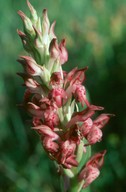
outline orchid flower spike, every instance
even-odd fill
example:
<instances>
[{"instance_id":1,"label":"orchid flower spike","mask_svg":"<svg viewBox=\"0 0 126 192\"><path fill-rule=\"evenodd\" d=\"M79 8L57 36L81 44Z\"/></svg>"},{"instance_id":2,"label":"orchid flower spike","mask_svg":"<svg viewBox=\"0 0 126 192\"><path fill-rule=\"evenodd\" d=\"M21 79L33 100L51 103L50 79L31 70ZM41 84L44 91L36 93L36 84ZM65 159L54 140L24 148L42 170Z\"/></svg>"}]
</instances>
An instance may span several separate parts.
<instances>
[{"instance_id":1,"label":"orchid flower spike","mask_svg":"<svg viewBox=\"0 0 126 192\"><path fill-rule=\"evenodd\" d=\"M30 11L30 17L26 16L22 11L17 11L23 22L23 31L17 30L18 34L20 37L23 45L26 52L26 56L19 56L18 62L23 66L23 72L17 74L22 77L26 90L24 94L24 99L22 105L26 111L30 114L32 123L32 129L36 131L40 137L41 142L43 147L50 159L56 162L60 168L60 173L70 180L70 185L66 191L73 188L71 180L76 178L76 191L81 191L82 188L85 188L93 182L100 174L100 169L103 165L103 161L106 151L101 152L91 157L90 157L92 145L102 140L103 134L102 128L107 124L111 116L114 115L104 113L100 115L94 120L93 116L96 112L105 109L100 106L92 105L88 99L87 95L87 91L84 83L86 75L87 66L80 70L76 67L69 72L64 71L62 67L68 60L68 54L66 46L66 40L64 39L59 43L54 31L55 21L51 24L48 17L48 13L46 9L43 10L42 21L35 9L28 0L27 0L27 4ZM81 105L83 109L79 111L79 105ZM85 157L89 158L86 164Z\"/></svg>"}]
</instances>

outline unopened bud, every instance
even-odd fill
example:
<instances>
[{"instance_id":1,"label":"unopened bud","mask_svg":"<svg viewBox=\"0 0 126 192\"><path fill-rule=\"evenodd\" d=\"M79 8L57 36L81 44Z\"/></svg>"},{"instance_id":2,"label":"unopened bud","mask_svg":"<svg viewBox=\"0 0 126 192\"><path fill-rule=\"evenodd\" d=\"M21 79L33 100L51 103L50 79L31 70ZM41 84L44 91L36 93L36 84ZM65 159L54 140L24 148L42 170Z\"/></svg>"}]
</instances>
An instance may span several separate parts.
<instances>
[{"instance_id":1,"label":"unopened bud","mask_svg":"<svg viewBox=\"0 0 126 192\"><path fill-rule=\"evenodd\" d=\"M35 32L31 21L22 11L18 11L18 13L20 16L23 22L24 26L24 31L29 35L33 37L35 37Z\"/></svg>"}]
</instances>

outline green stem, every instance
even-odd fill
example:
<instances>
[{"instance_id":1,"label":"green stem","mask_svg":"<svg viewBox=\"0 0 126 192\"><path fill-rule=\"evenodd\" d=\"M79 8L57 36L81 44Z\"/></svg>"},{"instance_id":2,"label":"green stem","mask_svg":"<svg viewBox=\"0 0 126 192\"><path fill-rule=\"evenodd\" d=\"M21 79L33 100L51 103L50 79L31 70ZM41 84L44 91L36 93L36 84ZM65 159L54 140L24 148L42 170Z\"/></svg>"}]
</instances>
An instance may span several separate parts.
<instances>
[{"instance_id":1,"label":"green stem","mask_svg":"<svg viewBox=\"0 0 126 192\"><path fill-rule=\"evenodd\" d=\"M67 177L69 176L64 175L61 179L62 185L61 183L62 192L82 192L82 190L83 192L82 187L84 183L84 181L80 182L78 181L77 176L76 176L72 178Z\"/></svg>"},{"instance_id":2,"label":"green stem","mask_svg":"<svg viewBox=\"0 0 126 192\"><path fill-rule=\"evenodd\" d=\"M70 180L70 189L68 189L68 192L81 192L82 187L84 183L84 181L80 182L78 182L76 177L71 179Z\"/></svg>"}]
</instances>

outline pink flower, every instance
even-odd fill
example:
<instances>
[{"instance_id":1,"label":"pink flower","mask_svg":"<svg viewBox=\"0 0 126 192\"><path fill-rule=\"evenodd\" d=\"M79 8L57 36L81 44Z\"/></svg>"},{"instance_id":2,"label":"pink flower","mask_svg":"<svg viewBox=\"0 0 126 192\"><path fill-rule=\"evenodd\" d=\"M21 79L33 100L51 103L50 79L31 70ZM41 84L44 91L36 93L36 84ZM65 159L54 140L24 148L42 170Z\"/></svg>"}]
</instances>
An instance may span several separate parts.
<instances>
[{"instance_id":1,"label":"pink flower","mask_svg":"<svg viewBox=\"0 0 126 192\"><path fill-rule=\"evenodd\" d=\"M76 155L72 154L73 155L68 156L65 161L63 165L64 168L68 168L69 169L73 167L77 167L78 166L78 162L76 160Z\"/></svg>"},{"instance_id":2,"label":"pink flower","mask_svg":"<svg viewBox=\"0 0 126 192\"><path fill-rule=\"evenodd\" d=\"M84 179L85 183L84 182L83 188L85 188L89 186L100 174L100 173L99 169L90 165L86 167L85 167L83 171L84 172L80 172L82 173L78 176L82 179Z\"/></svg>"},{"instance_id":3,"label":"pink flower","mask_svg":"<svg viewBox=\"0 0 126 192\"><path fill-rule=\"evenodd\" d=\"M52 72L50 83L52 86L52 88L57 88L62 87L63 83L63 79L60 72L54 72L53 74Z\"/></svg>"},{"instance_id":4,"label":"pink flower","mask_svg":"<svg viewBox=\"0 0 126 192\"><path fill-rule=\"evenodd\" d=\"M94 124L95 125L100 129L104 127L108 122L110 118L111 117L116 115L113 114L103 114L99 115L93 122Z\"/></svg>"},{"instance_id":5,"label":"pink flower","mask_svg":"<svg viewBox=\"0 0 126 192\"><path fill-rule=\"evenodd\" d=\"M109 120L112 115L113 117L113 114L102 114L96 118L93 122L93 124L89 131L87 135L85 135L87 140L88 140L89 144L91 145L96 143L97 142L101 141L103 135L101 130Z\"/></svg>"},{"instance_id":6,"label":"pink flower","mask_svg":"<svg viewBox=\"0 0 126 192\"><path fill-rule=\"evenodd\" d=\"M60 108L63 104L63 99L67 99L67 95L65 91L63 90L65 89L59 88L55 88L54 90L53 88L49 94L49 98L56 102L56 105Z\"/></svg>"},{"instance_id":7,"label":"pink flower","mask_svg":"<svg viewBox=\"0 0 126 192\"><path fill-rule=\"evenodd\" d=\"M101 130L96 126L93 126L89 132L86 138L87 138L88 141L90 145L95 144L97 142L101 141L102 135L103 135Z\"/></svg>"},{"instance_id":8,"label":"pink flower","mask_svg":"<svg viewBox=\"0 0 126 192\"><path fill-rule=\"evenodd\" d=\"M41 85L36 82L38 81L36 81L31 78L25 78L24 81L24 85L28 88L30 88L28 89L32 92L30 93L37 93L42 94L43 91L41 86L39 86Z\"/></svg>"},{"instance_id":9,"label":"pink flower","mask_svg":"<svg viewBox=\"0 0 126 192\"><path fill-rule=\"evenodd\" d=\"M51 108L53 106L54 106L52 102L51 103L51 99L50 101L48 97L45 97L39 100L39 101L41 109L44 111Z\"/></svg>"},{"instance_id":10,"label":"pink flower","mask_svg":"<svg viewBox=\"0 0 126 192\"><path fill-rule=\"evenodd\" d=\"M93 123L92 119L90 118L89 118L83 122L79 129L80 129L82 136L85 136L83 137L87 136L87 135L90 131L92 127Z\"/></svg>"},{"instance_id":11,"label":"pink flower","mask_svg":"<svg viewBox=\"0 0 126 192\"><path fill-rule=\"evenodd\" d=\"M41 117L43 121L43 123L47 125L52 128L54 128L54 126L57 126L59 122L59 118L57 112L57 108L58 108L55 102L52 100L46 97L43 98L39 100L39 105L42 112L43 112Z\"/></svg>"},{"instance_id":12,"label":"pink flower","mask_svg":"<svg viewBox=\"0 0 126 192\"><path fill-rule=\"evenodd\" d=\"M73 142L69 140L67 140L65 141L60 143L60 147L59 152L57 158L58 163L62 165L64 165L62 166L69 169L73 166L77 166L78 164L78 163L75 158L76 158L76 155L74 154L76 149L76 144Z\"/></svg>"},{"instance_id":13,"label":"pink flower","mask_svg":"<svg viewBox=\"0 0 126 192\"><path fill-rule=\"evenodd\" d=\"M66 126L68 128L75 124L77 122L83 122L92 116L95 112L95 111L99 110L103 110L103 107L91 105L85 109L84 110L80 112L76 112L73 114L71 119Z\"/></svg>"},{"instance_id":14,"label":"pink flower","mask_svg":"<svg viewBox=\"0 0 126 192\"><path fill-rule=\"evenodd\" d=\"M85 72L87 69L87 67L84 68L80 70L79 70L76 68L75 68L65 76L64 85L64 87L67 93L69 99L70 98L72 97L72 93L73 94L75 93L75 96L75 97L78 101L79 99L81 103L82 99L82 95L84 94L85 95L85 91L84 88L81 87L83 85L81 85L85 79ZM79 93L77 96L77 91L76 94L75 91L76 91L77 87L79 90L79 85L80 87ZM88 104L88 102L85 96L84 96L83 95L83 100L84 98L87 104ZM82 103L83 105L83 102Z\"/></svg>"},{"instance_id":15,"label":"pink flower","mask_svg":"<svg viewBox=\"0 0 126 192\"><path fill-rule=\"evenodd\" d=\"M88 107L90 105L86 97L86 91L85 87L81 85L77 85L75 89L74 95L77 102L80 102L82 105L83 107L85 103Z\"/></svg>"},{"instance_id":16,"label":"pink flower","mask_svg":"<svg viewBox=\"0 0 126 192\"><path fill-rule=\"evenodd\" d=\"M77 66L76 68L72 69L70 72L65 74L64 87L67 88L75 74L77 70Z\"/></svg>"},{"instance_id":17,"label":"pink flower","mask_svg":"<svg viewBox=\"0 0 126 192\"><path fill-rule=\"evenodd\" d=\"M86 164L86 166L91 165L94 167L101 168L104 162L104 157L106 153L106 150L104 150L102 151L98 153L97 153L90 158L90 159Z\"/></svg>"},{"instance_id":18,"label":"pink flower","mask_svg":"<svg viewBox=\"0 0 126 192\"><path fill-rule=\"evenodd\" d=\"M85 79L85 72L87 69L87 67L86 67L82 69L76 69L74 72L74 76L73 74L72 78L70 82L70 85L74 85L75 83L75 85L80 84L82 84Z\"/></svg>"},{"instance_id":19,"label":"pink flower","mask_svg":"<svg viewBox=\"0 0 126 192\"><path fill-rule=\"evenodd\" d=\"M31 102L28 102L26 105L26 110L32 115L36 117L37 117L41 118L43 116L43 112L40 107Z\"/></svg>"},{"instance_id":20,"label":"pink flower","mask_svg":"<svg viewBox=\"0 0 126 192\"><path fill-rule=\"evenodd\" d=\"M83 189L84 188L85 188L90 184L99 176L100 172L99 170L103 164L104 160L104 156L106 152L106 150L103 151L94 155L86 164L82 169L78 176L79 181L85 180L84 181Z\"/></svg>"},{"instance_id":21,"label":"pink flower","mask_svg":"<svg viewBox=\"0 0 126 192\"><path fill-rule=\"evenodd\" d=\"M50 109L45 110L44 113L44 123L50 127L53 128L53 127L58 125L59 121L59 118L57 114L57 111L54 110L50 108Z\"/></svg>"},{"instance_id":22,"label":"pink flower","mask_svg":"<svg viewBox=\"0 0 126 192\"><path fill-rule=\"evenodd\" d=\"M33 126L36 127L42 124L41 118L35 117L33 117L32 122Z\"/></svg>"},{"instance_id":23,"label":"pink flower","mask_svg":"<svg viewBox=\"0 0 126 192\"><path fill-rule=\"evenodd\" d=\"M41 138L42 144L47 153L52 153L52 154L57 152L59 147L57 143L53 141L52 140L50 137L45 137L43 138L44 137Z\"/></svg>"},{"instance_id":24,"label":"pink flower","mask_svg":"<svg viewBox=\"0 0 126 192\"><path fill-rule=\"evenodd\" d=\"M51 128L47 126L42 124L43 125L36 126L38 127L33 127L33 129L34 129L41 135L41 139L43 146L48 153L51 152L49 153L53 153L57 152L59 147L57 143L55 142L59 137Z\"/></svg>"},{"instance_id":25,"label":"pink flower","mask_svg":"<svg viewBox=\"0 0 126 192\"><path fill-rule=\"evenodd\" d=\"M50 137L52 140L53 141L58 139L59 137L49 126L42 124L41 125L34 127L31 128L37 131L37 132L43 136Z\"/></svg>"},{"instance_id":26,"label":"pink flower","mask_svg":"<svg viewBox=\"0 0 126 192\"><path fill-rule=\"evenodd\" d=\"M75 125L74 125L69 129L62 135L63 139L68 140L72 142L72 141L78 145L80 144L81 137L79 127L76 123Z\"/></svg>"},{"instance_id":27,"label":"pink flower","mask_svg":"<svg viewBox=\"0 0 126 192\"><path fill-rule=\"evenodd\" d=\"M45 89L43 85L43 87L33 78L28 74L24 73L18 73L16 74L23 78L24 82L22 85L27 87L29 90L29 92L37 94L35 93L37 93L41 95L45 95L46 90Z\"/></svg>"}]
</instances>

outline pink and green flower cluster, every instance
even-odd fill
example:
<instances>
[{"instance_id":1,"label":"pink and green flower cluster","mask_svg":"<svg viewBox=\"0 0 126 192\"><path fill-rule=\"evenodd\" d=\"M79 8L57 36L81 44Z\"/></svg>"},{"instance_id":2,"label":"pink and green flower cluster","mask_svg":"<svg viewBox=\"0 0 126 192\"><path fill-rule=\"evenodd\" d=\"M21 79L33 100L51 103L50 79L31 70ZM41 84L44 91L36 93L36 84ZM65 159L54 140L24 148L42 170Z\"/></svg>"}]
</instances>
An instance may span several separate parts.
<instances>
[{"instance_id":1,"label":"pink and green flower cluster","mask_svg":"<svg viewBox=\"0 0 126 192\"><path fill-rule=\"evenodd\" d=\"M31 4L27 1L31 16L29 18L21 11L18 12L23 22L24 32L19 30L17 31L22 41L24 48L28 54L27 56L21 56L18 60L22 65L24 70L23 73L17 73L23 78L26 89L22 105L32 118L32 127L40 136L41 142L50 159L56 161L61 171L69 177L71 178L76 175L80 184L80 189L86 187L99 176L101 167L103 163L104 156L106 152L105 150L93 156L82 166L80 170L78 169L79 165L87 152L87 148L101 141L103 133L102 134L102 129L106 124L112 115L103 113L94 119L93 116L97 111L103 110L103 107L92 105L88 100L86 93L86 89L83 84L85 80L85 74L87 67L81 69L75 68L71 71L67 72L62 69L62 65L68 61L68 53L65 46L65 38L59 43L54 32L55 22L51 25L49 21L46 8L43 11L43 17L42 21ZM78 103L82 104L83 110L79 111Z\"/></svg>"}]
</instances>

